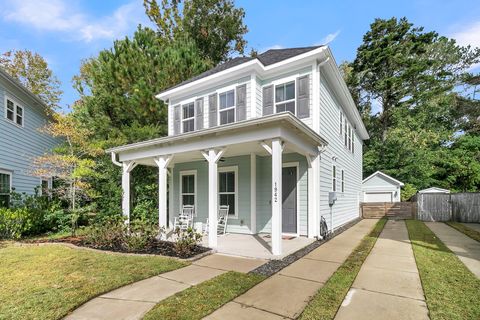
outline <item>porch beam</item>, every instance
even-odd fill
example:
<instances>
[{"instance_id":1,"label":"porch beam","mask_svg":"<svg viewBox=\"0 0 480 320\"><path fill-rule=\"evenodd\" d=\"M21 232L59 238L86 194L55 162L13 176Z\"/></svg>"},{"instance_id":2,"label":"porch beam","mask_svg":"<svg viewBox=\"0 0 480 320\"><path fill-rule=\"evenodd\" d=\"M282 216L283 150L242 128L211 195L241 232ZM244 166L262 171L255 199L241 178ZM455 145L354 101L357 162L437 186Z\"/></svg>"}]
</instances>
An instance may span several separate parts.
<instances>
[{"instance_id":1,"label":"porch beam","mask_svg":"<svg viewBox=\"0 0 480 320\"><path fill-rule=\"evenodd\" d=\"M272 149L265 141L261 141L260 144L271 156L272 154Z\"/></svg>"},{"instance_id":2,"label":"porch beam","mask_svg":"<svg viewBox=\"0 0 480 320\"><path fill-rule=\"evenodd\" d=\"M167 228L168 225L167 220L167 186L168 170L168 166L171 161L173 157L171 154L166 156L160 156L153 159L157 165L159 169L158 182L158 196L159 206L158 210L159 214L159 228Z\"/></svg>"},{"instance_id":3,"label":"porch beam","mask_svg":"<svg viewBox=\"0 0 480 320\"><path fill-rule=\"evenodd\" d=\"M223 154L224 154L227 148L223 148L217 152L215 149L210 149L206 151L201 152L204 157L208 162L208 217L209 221L208 226L208 244L210 248L217 248L217 237L218 207L218 162Z\"/></svg>"},{"instance_id":4,"label":"porch beam","mask_svg":"<svg viewBox=\"0 0 480 320\"><path fill-rule=\"evenodd\" d=\"M133 161L126 161L122 163L122 213L124 217L126 225L130 223L130 172L138 165Z\"/></svg>"},{"instance_id":5,"label":"porch beam","mask_svg":"<svg viewBox=\"0 0 480 320\"><path fill-rule=\"evenodd\" d=\"M279 139L273 139L272 142L272 217L271 221L272 253L274 255L282 255L282 163L283 141Z\"/></svg>"}]
</instances>

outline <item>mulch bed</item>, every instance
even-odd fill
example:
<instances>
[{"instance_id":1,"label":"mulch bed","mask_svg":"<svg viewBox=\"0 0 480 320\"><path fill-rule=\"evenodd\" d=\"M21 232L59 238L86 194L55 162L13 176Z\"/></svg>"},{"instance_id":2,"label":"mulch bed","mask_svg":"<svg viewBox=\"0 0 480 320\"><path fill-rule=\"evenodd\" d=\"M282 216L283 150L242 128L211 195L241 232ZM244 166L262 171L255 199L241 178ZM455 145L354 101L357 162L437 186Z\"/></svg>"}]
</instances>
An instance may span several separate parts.
<instances>
[{"instance_id":1,"label":"mulch bed","mask_svg":"<svg viewBox=\"0 0 480 320\"><path fill-rule=\"evenodd\" d=\"M295 252L287 256L282 259L276 260L272 260L249 272L251 273L263 275L269 277L283 269L289 265L303 257L323 244L359 222L362 218L357 218L335 230L335 232L332 237L326 239L318 240Z\"/></svg>"},{"instance_id":2,"label":"mulch bed","mask_svg":"<svg viewBox=\"0 0 480 320\"><path fill-rule=\"evenodd\" d=\"M30 241L27 242L32 243L67 243L82 247L90 248L100 250L118 252L122 253L145 254L149 254L167 256L179 258L184 259L188 259L196 256L203 253L210 251L212 249L197 245L192 250L189 254L178 255L174 248L174 243L168 241L156 240L152 242L149 246L143 249L134 251L128 250L122 247L106 247L96 246L86 243L84 238L80 236L76 237L70 236L72 237L68 237L57 239L45 239Z\"/></svg>"}]
</instances>

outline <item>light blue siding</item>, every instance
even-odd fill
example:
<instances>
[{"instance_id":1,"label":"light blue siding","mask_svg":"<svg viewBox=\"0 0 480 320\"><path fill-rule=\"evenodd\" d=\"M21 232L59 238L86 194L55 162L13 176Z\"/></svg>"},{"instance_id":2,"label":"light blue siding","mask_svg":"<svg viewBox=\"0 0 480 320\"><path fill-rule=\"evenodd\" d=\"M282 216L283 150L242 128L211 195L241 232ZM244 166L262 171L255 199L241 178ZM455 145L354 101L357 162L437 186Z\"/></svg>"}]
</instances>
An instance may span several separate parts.
<instances>
[{"instance_id":1,"label":"light blue siding","mask_svg":"<svg viewBox=\"0 0 480 320\"><path fill-rule=\"evenodd\" d=\"M219 163L219 168L237 166L238 170L238 218L229 218L227 231L233 233L250 233L251 206L250 155L230 157L224 158L224 161ZM194 161L196 162L181 163L175 164L173 171L173 192L170 221L180 212L180 173L183 171L196 171L196 194L197 216L195 220L201 222L205 222L208 215L208 166L206 161ZM270 232L271 208L270 200L271 198L271 157L257 157L257 225L259 232ZM298 154L285 154L283 157L283 163L294 162L298 162L299 166L299 202L297 206L299 217L300 235L307 235L308 190L307 189L307 165L305 157Z\"/></svg>"},{"instance_id":2,"label":"light blue siding","mask_svg":"<svg viewBox=\"0 0 480 320\"><path fill-rule=\"evenodd\" d=\"M44 126L47 122L47 117L44 112L42 107L38 105L27 96L12 85L0 78L0 169L6 170L12 172L12 186L16 192L33 194L35 187L40 186L40 178L34 177L30 174L32 170L32 159L48 152L57 144L57 140L52 137L39 132L38 129ZM24 126L20 127L8 120L5 115L5 97L6 95L18 101L24 109Z\"/></svg>"}]
</instances>

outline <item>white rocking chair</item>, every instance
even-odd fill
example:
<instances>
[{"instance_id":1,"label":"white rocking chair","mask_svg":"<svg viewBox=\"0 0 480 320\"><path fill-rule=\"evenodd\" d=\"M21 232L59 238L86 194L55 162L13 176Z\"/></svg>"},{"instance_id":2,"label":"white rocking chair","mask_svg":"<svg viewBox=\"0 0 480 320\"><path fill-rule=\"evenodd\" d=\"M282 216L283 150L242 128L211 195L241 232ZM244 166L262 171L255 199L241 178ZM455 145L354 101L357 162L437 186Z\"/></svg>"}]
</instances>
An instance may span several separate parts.
<instances>
[{"instance_id":1,"label":"white rocking chair","mask_svg":"<svg viewBox=\"0 0 480 320\"><path fill-rule=\"evenodd\" d=\"M228 205L221 205L218 210L217 231L217 235L222 235L226 234L227 224L228 221L229 207ZM209 220L207 217L204 232L204 234L208 234L209 226Z\"/></svg>"},{"instance_id":2,"label":"white rocking chair","mask_svg":"<svg viewBox=\"0 0 480 320\"><path fill-rule=\"evenodd\" d=\"M187 230L188 228L193 226L193 219L195 210L193 205L183 205L182 210L182 211L179 216L174 218L174 224L173 228L175 231L178 227L181 230Z\"/></svg>"}]
</instances>

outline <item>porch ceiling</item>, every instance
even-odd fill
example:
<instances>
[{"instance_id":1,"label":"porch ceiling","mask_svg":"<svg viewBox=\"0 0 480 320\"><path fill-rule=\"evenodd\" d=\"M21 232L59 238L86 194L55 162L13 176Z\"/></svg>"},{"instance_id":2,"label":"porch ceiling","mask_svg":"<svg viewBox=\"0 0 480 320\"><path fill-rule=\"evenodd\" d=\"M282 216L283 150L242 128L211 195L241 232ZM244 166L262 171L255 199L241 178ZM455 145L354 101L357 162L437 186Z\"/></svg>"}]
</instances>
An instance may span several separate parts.
<instances>
[{"instance_id":1,"label":"porch ceiling","mask_svg":"<svg viewBox=\"0 0 480 320\"><path fill-rule=\"evenodd\" d=\"M134 161L140 164L149 165L155 165L154 157L165 155L174 155L174 161L177 163L204 159L199 151L214 148L228 148L224 156L228 157L253 153L260 155L269 155L259 143L261 141L267 142L275 138L281 138L285 143L284 153L296 152L302 154L317 154L319 146L326 145L326 141L300 120L289 113L281 113L222 126L179 135L166 137L114 148L106 151L118 154L119 161Z\"/></svg>"}]
</instances>

